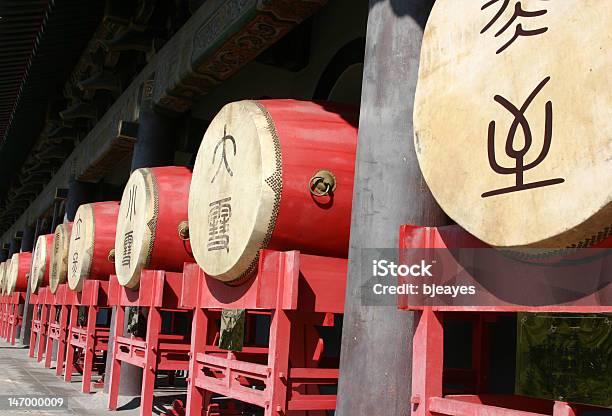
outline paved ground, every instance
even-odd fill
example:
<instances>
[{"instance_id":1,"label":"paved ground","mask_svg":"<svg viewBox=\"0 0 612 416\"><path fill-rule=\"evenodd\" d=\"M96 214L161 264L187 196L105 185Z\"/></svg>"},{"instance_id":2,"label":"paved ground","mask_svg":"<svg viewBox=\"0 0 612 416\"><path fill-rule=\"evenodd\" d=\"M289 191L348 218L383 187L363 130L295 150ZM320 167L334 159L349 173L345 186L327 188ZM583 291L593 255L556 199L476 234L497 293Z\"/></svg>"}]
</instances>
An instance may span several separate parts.
<instances>
[{"instance_id":1,"label":"paved ground","mask_svg":"<svg viewBox=\"0 0 612 416\"><path fill-rule=\"evenodd\" d=\"M19 343L14 347L0 339L0 398L4 399L8 395L44 395L67 398L68 404L68 410L64 409L60 411L19 409L13 410L7 410L4 405L0 404L0 415L4 416L21 415L49 415L53 416L64 415L100 416L104 415L123 416L131 416L139 414L140 397L119 397L119 409L115 412L106 410L107 396L101 389L85 395L80 391L81 383L80 377L75 376L70 384L55 375L54 369L44 369L44 361L38 364L35 359L30 359L26 350ZM164 410L164 405L170 403L176 398L182 399L185 403L185 390L178 388L161 388L156 391L156 403L154 414L161 414Z\"/></svg>"}]
</instances>

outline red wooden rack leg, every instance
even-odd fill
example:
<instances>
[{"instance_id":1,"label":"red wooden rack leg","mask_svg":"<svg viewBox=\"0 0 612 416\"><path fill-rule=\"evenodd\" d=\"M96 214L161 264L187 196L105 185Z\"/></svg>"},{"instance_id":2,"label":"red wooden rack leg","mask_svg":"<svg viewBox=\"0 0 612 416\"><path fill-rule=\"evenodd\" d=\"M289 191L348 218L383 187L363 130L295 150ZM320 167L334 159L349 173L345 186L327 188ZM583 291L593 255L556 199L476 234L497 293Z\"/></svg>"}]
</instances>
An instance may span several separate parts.
<instances>
[{"instance_id":1,"label":"red wooden rack leg","mask_svg":"<svg viewBox=\"0 0 612 416\"><path fill-rule=\"evenodd\" d=\"M40 323L41 326L39 335L38 336L38 347L37 362L41 362L43 358L43 354L45 353L45 346L44 327L48 320L48 310L49 306L44 304L42 306L42 311Z\"/></svg>"},{"instance_id":2,"label":"red wooden rack leg","mask_svg":"<svg viewBox=\"0 0 612 416\"><path fill-rule=\"evenodd\" d=\"M67 327L69 310L69 306L63 305L62 304L60 314L60 331L58 343L58 349L56 369L56 375L61 376L63 372L65 359L66 349L67 331Z\"/></svg>"},{"instance_id":3,"label":"red wooden rack leg","mask_svg":"<svg viewBox=\"0 0 612 416\"><path fill-rule=\"evenodd\" d=\"M428 397L442 397L443 351L443 326L439 314L428 308L421 312L416 312L416 327L413 338L413 357L419 357L413 361L412 394L411 401L412 407L412 416L435 416L428 410Z\"/></svg>"},{"instance_id":4,"label":"red wooden rack leg","mask_svg":"<svg viewBox=\"0 0 612 416\"><path fill-rule=\"evenodd\" d=\"M284 310L279 309L272 314L269 345L270 351L275 351L277 355L269 354L268 359L268 364L272 371L270 391L272 392L271 397L271 402L265 412L266 416L270 415L279 416L285 415L287 411L286 401L287 393L286 383L283 381L288 377L289 363L289 342L291 339L291 323L287 314Z\"/></svg>"},{"instance_id":5,"label":"red wooden rack leg","mask_svg":"<svg viewBox=\"0 0 612 416\"><path fill-rule=\"evenodd\" d=\"M194 311L192 326L192 331L190 361L186 410L188 415L198 415L204 407L205 392L195 386L195 376L198 366L197 361L193 355L193 351L203 351L205 347L207 338L208 318L204 310L198 307Z\"/></svg>"},{"instance_id":6,"label":"red wooden rack leg","mask_svg":"<svg viewBox=\"0 0 612 416\"><path fill-rule=\"evenodd\" d=\"M143 371L143 375L141 399L141 415L147 415L152 414L154 391L158 358L158 349L153 347L158 345L159 334L161 330L161 317L160 310L155 307L151 307L148 316L146 341L147 347L145 354L145 365Z\"/></svg>"},{"instance_id":7,"label":"red wooden rack leg","mask_svg":"<svg viewBox=\"0 0 612 416\"><path fill-rule=\"evenodd\" d=\"M47 328L46 335L46 345L45 350L47 353L45 357L45 368L50 368L53 352L53 338L51 338L49 333L50 329L50 325L55 322L56 306L49 306L50 310L48 320L46 327Z\"/></svg>"},{"instance_id":8,"label":"red wooden rack leg","mask_svg":"<svg viewBox=\"0 0 612 416\"><path fill-rule=\"evenodd\" d=\"M78 319L78 306L71 305L71 311L70 322L67 335L67 349L65 365L65 369L64 380L67 382L71 382L74 369L74 360L75 348L71 345L70 340L72 336L72 328L76 327Z\"/></svg>"},{"instance_id":9,"label":"red wooden rack leg","mask_svg":"<svg viewBox=\"0 0 612 416\"><path fill-rule=\"evenodd\" d=\"M35 326L35 322L39 321L38 310L38 306L36 303L34 306L32 322L32 327L30 335L30 340L29 345L28 356L33 359L35 352L35 348L36 342L37 332L34 327Z\"/></svg>"},{"instance_id":10,"label":"red wooden rack leg","mask_svg":"<svg viewBox=\"0 0 612 416\"><path fill-rule=\"evenodd\" d=\"M91 380L95 355L95 336L97 312L97 308L89 305L88 309L86 342L84 354L84 365L83 370L82 391L84 393L89 393L91 389Z\"/></svg>"},{"instance_id":11,"label":"red wooden rack leg","mask_svg":"<svg viewBox=\"0 0 612 416\"><path fill-rule=\"evenodd\" d=\"M13 308L13 318L10 336L10 341L11 345L15 345L16 335L18 323L19 313L19 304L15 304Z\"/></svg>"}]
</instances>

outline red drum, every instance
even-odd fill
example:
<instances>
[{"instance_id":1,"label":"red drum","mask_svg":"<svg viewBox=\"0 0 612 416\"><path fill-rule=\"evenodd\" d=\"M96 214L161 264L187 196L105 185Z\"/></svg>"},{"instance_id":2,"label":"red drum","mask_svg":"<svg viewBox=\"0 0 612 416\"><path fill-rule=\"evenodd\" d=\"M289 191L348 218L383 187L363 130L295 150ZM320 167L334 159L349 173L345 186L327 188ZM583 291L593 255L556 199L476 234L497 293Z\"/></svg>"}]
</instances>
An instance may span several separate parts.
<instances>
[{"instance_id":1,"label":"red drum","mask_svg":"<svg viewBox=\"0 0 612 416\"><path fill-rule=\"evenodd\" d=\"M190 245L187 239L188 196L191 179L191 171L184 167L172 167L141 168L133 172L127 184L122 197L119 213L115 243L115 268L119 284L135 289L139 284L141 269L160 269L168 271L182 271L184 262L193 262Z\"/></svg>"},{"instance_id":2,"label":"red drum","mask_svg":"<svg viewBox=\"0 0 612 416\"><path fill-rule=\"evenodd\" d=\"M84 281L88 279L101 280L108 280L111 274L115 274L113 254L117 220L119 209L119 201L86 204L81 205L76 213L71 234L68 261L68 282L70 289L78 292L82 290Z\"/></svg>"},{"instance_id":3,"label":"red drum","mask_svg":"<svg viewBox=\"0 0 612 416\"><path fill-rule=\"evenodd\" d=\"M28 252L22 252L20 253L16 253L12 256L9 268L6 277L7 288L6 293L10 294L14 292L21 292L27 290L28 284L28 274L30 270L32 258L32 253Z\"/></svg>"},{"instance_id":4,"label":"red drum","mask_svg":"<svg viewBox=\"0 0 612 416\"><path fill-rule=\"evenodd\" d=\"M37 293L39 287L47 286L49 283L50 267L54 236L53 234L48 234L46 235L42 235L38 237L34 252L32 259L32 264L30 278L30 289L32 293Z\"/></svg>"},{"instance_id":5,"label":"red drum","mask_svg":"<svg viewBox=\"0 0 612 416\"><path fill-rule=\"evenodd\" d=\"M50 279L49 286L52 293L56 293L58 286L66 282L68 269L68 261L70 238L73 222L59 224L56 228L54 233L52 253L51 256L51 267L49 279Z\"/></svg>"},{"instance_id":6,"label":"red drum","mask_svg":"<svg viewBox=\"0 0 612 416\"><path fill-rule=\"evenodd\" d=\"M195 259L207 274L223 281L236 283L247 278L256 270L260 250L266 248L281 250L299 250L305 253L346 258L348 251L358 119L358 109L341 105L290 100L267 100L263 101L244 101L227 104L214 118L205 134L197 155L189 197L190 236Z\"/></svg>"}]
</instances>

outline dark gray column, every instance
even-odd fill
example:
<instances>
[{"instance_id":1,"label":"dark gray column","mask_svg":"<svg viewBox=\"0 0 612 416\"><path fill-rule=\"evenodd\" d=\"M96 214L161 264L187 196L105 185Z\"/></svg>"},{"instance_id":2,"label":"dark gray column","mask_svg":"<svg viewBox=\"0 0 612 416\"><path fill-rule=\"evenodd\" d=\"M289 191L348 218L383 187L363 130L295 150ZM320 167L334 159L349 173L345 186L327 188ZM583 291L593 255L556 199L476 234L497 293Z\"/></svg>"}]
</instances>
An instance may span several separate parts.
<instances>
[{"instance_id":1,"label":"dark gray column","mask_svg":"<svg viewBox=\"0 0 612 416\"><path fill-rule=\"evenodd\" d=\"M53 206L53 212L51 218L49 222L46 221L46 219L42 219L42 226L40 234L54 233L57 226L64 221L65 212L66 208L66 201L68 197L69 189L63 188L56 188L55 192L55 196ZM73 199L77 198L74 191L73 189Z\"/></svg>"},{"instance_id":2,"label":"dark gray column","mask_svg":"<svg viewBox=\"0 0 612 416\"><path fill-rule=\"evenodd\" d=\"M79 206L86 203L90 203L95 201L95 199L97 188L97 184L79 181L73 178L70 182L65 203L65 213L68 221L73 221ZM63 222L61 218L61 213L58 208L57 217L54 211L53 232L58 224ZM55 203L57 204L61 204L61 198L56 198Z\"/></svg>"},{"instance_id":3,"label":"dark gray column","mask_svg":"<svg viewBox=\"0 0 612 416\"><path fill-rule=\"evenodd\" d=\"M408 416L410 412L413 314L397 310L395 306L383 307L362 306L360 288L368 278L361 268L359 253L362 248L394 248L398 246L399 226L404 223L424 225L441 225L447 222L446 217L436 204L422 179L413 145L412 114L423 28L434 0L370 0L358 143L350 245L348 282L344 318L338 404L336 414L340 416L371 415Z\"/></svg>"},{"instance_id":4,"label":"dark gray column","mask_svg":"<svg viewBox=\"0 0 612 416\"><path fill-rule=\"evenodd\" d=\"M176 139L176 131L179 126L178 120L156 112L151 108L150 96L143 96L139 117L137 140L134 147L132 160L131 171L141 168L172 165L174 160L174 154ZM121 375L119 395L140 395L142 383L142 369L122 362L121 369ZM109 370L112 366L112 357L116 308L113 308L106 367ZM106 373L104 391L108 393L110 375ZM126 309L126 332L129 314Z\"/></svg>"},{"instance_id":5,"label":"dark gray column","mask_svg":"<svg viewBox=\"0 0 612 416\"><path fill-rule=\"evenodd\" d=\"M23 231L20 231L16 232L14 237L11 239L8 252L8 258L10 259L13 255L14 254L20 252L21 246L21 240L23 235Z\"/></svg>"},{"instance_id":6,"label":"dark gray column","mask_svg":"<svg viewBox=\"0 0 612 416\"><path fill-rule=\"evenodd\" d=\"M32 226L28 226L24 229L21 241L20 252L32 252L34 248L36 228L33 224Z\"/></svg>"},{"instance_id":7,"label":"dark gray column","mask_svg":"<svg viewBox=\"0 0 612 416\"><path fill-rule=\"evenodd\" d=\"M24 346L28 346L29 342L31 326L31 321L33 309L29 302L30 298L30 282L28 277L28 283L25 301L22 312L23 316L22 325L19 330L18 337ZM36 239L38 220L35 225L27 227L24 231L21 243L21 252L33 252Z\"/></svg>"},{"instance_id":8,"label":"dark gray column","mask_svg":"<svg viewBox=\"0 0 612 416\"><path fill-rule=\"evenodd\" d=\"M156 112L147 106L141 110L140 114L137 140L135 144L133 153L131 171L145 167L151 167L172 165L174 160L174 150L177 124L177 120Z\"/></svg>"}]
</instances>

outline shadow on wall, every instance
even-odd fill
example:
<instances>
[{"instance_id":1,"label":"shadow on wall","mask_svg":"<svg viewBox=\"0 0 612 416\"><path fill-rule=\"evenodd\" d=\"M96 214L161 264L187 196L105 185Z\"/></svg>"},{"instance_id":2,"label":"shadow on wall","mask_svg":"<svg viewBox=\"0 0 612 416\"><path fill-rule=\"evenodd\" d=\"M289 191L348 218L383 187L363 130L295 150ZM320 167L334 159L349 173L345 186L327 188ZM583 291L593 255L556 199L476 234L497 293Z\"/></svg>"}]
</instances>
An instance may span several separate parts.
<instances>
[{"instance_id":1,"label":"shadow on wall","mask_svg":"<svg viewBox=\"0 0 612 416\"><path fill-rule=\"evenodd\" d=\"M369 9L382 2L389 2L395 14L401 17L406 16L410 16L418 23L421 28L424 28L431 10L436 0L369 0Z\"/></svg>"}]
</instances>

